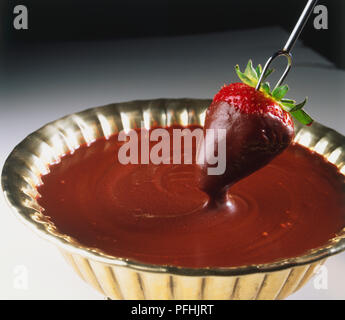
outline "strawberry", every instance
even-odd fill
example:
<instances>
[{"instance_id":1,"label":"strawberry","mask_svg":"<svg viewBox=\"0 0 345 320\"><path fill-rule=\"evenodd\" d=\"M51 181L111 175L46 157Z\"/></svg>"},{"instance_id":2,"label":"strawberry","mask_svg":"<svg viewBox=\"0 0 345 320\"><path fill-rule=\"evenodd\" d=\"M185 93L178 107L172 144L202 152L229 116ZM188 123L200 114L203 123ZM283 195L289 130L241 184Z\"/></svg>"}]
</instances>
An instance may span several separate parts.
<instances>
[{"instance_id":1,"label":"strawberry","mask_svg":"<svg viewBox=\"0 0 345 320\"><path fill-rule=\"evenodd\" d=\"M293 100L284 98L289 88L285 85L277 87L271 92L268 82L263 83L259 90L255 89L263 69L260 64L255 70L250 59L243 74L236 65L236 73L244 83L233 83L222 87L220 91L216 94L206 113L204 128L204 136L207 129L226 129L226 168L224 173L220 175L209 175L207 169L214 166L204 161L201 172L200 187L210 195L211 199L220 198L219 201L224 201L227 189L233 184L269 163L275 157L288 147L294 138L294 125L292 117L307 125L312 124L312 119L302 109L308 99L297 105ZM218 149L218 142L216 138L214 142L215 146L214 151ZM265 78L273 71L269 70L265 75Z\"/></svg>"}]
</instances>

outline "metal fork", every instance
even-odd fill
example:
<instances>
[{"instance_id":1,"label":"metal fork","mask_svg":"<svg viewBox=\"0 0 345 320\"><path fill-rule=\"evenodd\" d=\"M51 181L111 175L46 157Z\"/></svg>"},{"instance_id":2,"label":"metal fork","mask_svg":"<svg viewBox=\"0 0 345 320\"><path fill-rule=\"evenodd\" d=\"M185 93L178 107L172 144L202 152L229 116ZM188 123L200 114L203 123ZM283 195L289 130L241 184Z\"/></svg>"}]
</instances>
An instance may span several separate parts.
<instances>
[{"instance_id":1,"label":"metal fork","mask_svg":"<svg viewBox=\"0 0 345 320\"><path fill-rule=\"evenodd\" d=\"M264 67L256 87L256 90L259 90L265 74L272 62L277 58L281 56L285 56L287 58L288 64L283 74L277 83L275 87L276 88L282 84L289 72L292 66L292 57L291 52L306 23L312 12L318 0L309 0L304 9L302 13L284 47L273 54L267 61Z\"/></svg>"}]
</instances>

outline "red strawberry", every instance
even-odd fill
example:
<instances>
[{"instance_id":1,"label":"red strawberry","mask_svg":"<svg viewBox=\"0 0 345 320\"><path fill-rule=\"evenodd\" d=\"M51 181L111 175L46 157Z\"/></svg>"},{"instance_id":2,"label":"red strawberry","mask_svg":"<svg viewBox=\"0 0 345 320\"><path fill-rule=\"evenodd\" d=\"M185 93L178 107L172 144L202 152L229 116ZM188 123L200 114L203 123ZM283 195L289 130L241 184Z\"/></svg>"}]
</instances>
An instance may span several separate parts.
<instances>
[{"instance_id":1,"label":"red strawberry","mask_svg":"<svg viewBox=\"0 0 345 320\"><path fill-rule=\"evenodd\" d=\"M219 196L223 202L228 187L269 163L275 157L291 144L294 134L294 125L291 115L303 123L308 125L312 123L312 119L302 110L306 100L297 106L293 100L283 99L288 90L288 85L278 87L271 92L267 82L262 84L260 90L255 89L262 70L260 64L255 70L250 60L243 74L236 65L237 74L244 83L233 83L222 88L215 96L212 103L206 113L204 128L204 135L206 135L206 129L226 129L226 171L220 175L208 175L208 168L217 166L206 163L202 166L202 173L199 186L210 195L213 200ZM218 147L218 139L214 139L216 151Z\"/></svg>"}]
</instances>

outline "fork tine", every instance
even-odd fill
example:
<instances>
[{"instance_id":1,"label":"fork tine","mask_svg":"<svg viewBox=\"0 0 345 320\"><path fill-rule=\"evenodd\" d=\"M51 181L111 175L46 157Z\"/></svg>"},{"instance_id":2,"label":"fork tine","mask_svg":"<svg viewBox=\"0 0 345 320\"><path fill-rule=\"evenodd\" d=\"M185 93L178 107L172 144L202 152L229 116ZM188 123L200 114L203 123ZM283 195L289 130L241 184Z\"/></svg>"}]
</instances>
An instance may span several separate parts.
<instances>
[{"instance_id":1,"label":"fork tine","mask_svg":"<svg viewBox=\"0 0 345 320\"><path fill-rule=\"evenodd\" d=\"M308 1L304 9L286 43L283 49L278 51L271 56L267 61L256 87L256 90L259 90L265 74L269 66L273 61L273 60L282 55L286 57L288 61L288 64L283 74L277 83L275 87L276 88L282 84L290 70L292 65L292 57L290 53L294 46L305 25L313 10L318 0L308 0Z\"/></svg>"},{"instance_id":2,"label":"fork tine","mask_svg":"<svg viewBox=\"0 0 345 320\"><path fill-rule=\"evenodd\" d=\"M256 90L259 90L263 80L265 74L272 62L277 58L281 56L285 56L287 59L288 63L286 69L274 88L276 88L282 84L289 72L292 66L292 57L291 53L288 52L283 50L279 50L270 57L267 61L263 69L256 87Z\"/></svg>"}]
</instances>

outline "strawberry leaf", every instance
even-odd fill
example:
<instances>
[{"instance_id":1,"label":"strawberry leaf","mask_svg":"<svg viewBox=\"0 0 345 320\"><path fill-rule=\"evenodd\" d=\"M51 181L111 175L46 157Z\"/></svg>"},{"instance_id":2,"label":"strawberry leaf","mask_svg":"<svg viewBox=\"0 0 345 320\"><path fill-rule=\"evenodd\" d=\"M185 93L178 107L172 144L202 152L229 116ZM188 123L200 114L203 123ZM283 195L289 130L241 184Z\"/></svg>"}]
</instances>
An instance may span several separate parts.
<instances>
[{"instance_id":1,"label":"strawberry leaf","mask_svg":"<svg viewBox=\"0 0 345 320\"><path fill-rule=\"evenodd\" d=\"M247 65L245 71L244 70L245 75L254 81L258 81L257 73L253 66L252 61L253 60L249 60Z\"/></svg>"},{"instance_id":2,"label":"strawberry leaf","mask_svg":"<svg viewBox=\"0 0 345 320\"><path fill-rule=\"evenodd\" d=\"M260 63L256 68L257 78L259 79L261 75L262 71L262 67Z\"/></svg>"},{"instance_id":3,"label":"strawberry leaf","mask_svg":"<svg viewBox=\"0 0 345 320\"><path fill-rule=\"evenodd\" d=\"M270 69L265 72L263 77L261 85L259 90L276 101L284 111L288 112L297 120L306 125L310 125L313 121L311 117L304 111L302 109L307 102L307 98L302 102L297 105L295 100L284 98L289 89L288 85L283 85L276 88L271 92L270 86L268 82L263 82L275 69ZM259 64L255 69L253 66L252 60L249 60L244 72L241 72L238 65L235 66L236 73L242 82L252 87L256 88L259 80L262 74L263 70L262 66Z\"/></svg>"},{"instance_id":4,"label":"strawberry leaf","mask_svg":"<svg viewBox=\"0 0 345 320\"><path fill-rule=\"evenodd\" d=\"M292 110L289 112L294 112L300 110L304 107L307 102L308 99L307 96L303 102L299 104L294 106Z\"/></svg>"},{"instance_id":5,"label":"strawberry leaf","mask_svg":"<svg viewBox=\"0 0 345 320\"><path fill-rule=\"evenodd\" d=\"M282 108L287 112L291 112L295 107L295 104L288 103L284 102L286 103L281 103Z\"/></svg>"},{"instance_id":6,"label":"strawberry leaf","mask_svg":"<svg viewBox=\"0 0 345 320\"><path fill-rule=\"evenodd\" d=\"M285 104L283 103L291 104L295 105L296 103L296 101L291 99L289 99L283 98L285 99L281 99L281 103L282 103Z\"/></svg>"},{"instance_id":7,"label":"strawberry leaf","mask_svg":"<svg viewBox=\"0 0 345 320\"><path fill-rule=\"evenodd\" d=\"M300 122L305 125L311 125L313 123L313 119L303 110L302 109L292 112L291 113L291 114L294 118Z\"/></svg>"},{"instance_id":8,"label":"strawberry leaf","mask_svg":"<svg viewBox=\"0 0 345 320\"><path fill-rule=\"evenodd\" d=\"M268 69L265 73L265 74L263 78L264 81L270 74L274 72L274 69Z\"/></svg>"},{"instance_id":9,"label":"strawberry leaf","mask_svg":"<svg viewBox=\"0 0 345 320\"><path fill-rule=\"evenodd\" d=\"M291 108L285 105L281 105L281 108L285 111L289 113L291 109Z\"/></svg>"},{"instance_id":10,"label":"strawberry leaf","mask_svg":"<svg viewBox=\"0 0 345 320\"><path fill-rule=\"evenodd\" d=\"M270 86L268 82L266 82L261 85L261 89L268 95L270 95Z\"/></svg>"},{"instance_id":11,"label":"strawberry leaf","mask_svg":"<svg viewBox=\"0 0 345 320\"><path fill-rule=\"evenodd\" d=\"M237 74L241 81L246 84L250 86L255 87L257 83L257 79L254 78L254 79L250 77L246 74L241 72L238 65L236 65L235 68Z\"/></svg>"},{"instance_id":12,"label":"strawberry leaf","mask_svg":"<svg viewBox=\"0 0 345 320\"><path fill-rule=\"evenodd\" d=\"M278 101L279 101L284 98L284 97L287 93L289 89L288 85L282 85L284 86L280 86L274 89L272 93L273 98L274 98Z\"/></svg>"}]
</instances>

